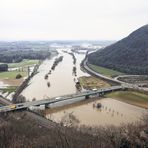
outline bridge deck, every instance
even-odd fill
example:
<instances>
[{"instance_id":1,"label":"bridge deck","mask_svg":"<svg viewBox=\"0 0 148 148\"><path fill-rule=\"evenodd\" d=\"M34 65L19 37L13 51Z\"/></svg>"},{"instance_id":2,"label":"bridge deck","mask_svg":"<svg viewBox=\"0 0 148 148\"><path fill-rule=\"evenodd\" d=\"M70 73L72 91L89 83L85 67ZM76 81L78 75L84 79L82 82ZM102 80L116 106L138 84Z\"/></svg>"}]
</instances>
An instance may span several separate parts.
<instances>
[{"instance_id":1,"label":"bridge deck","mask_svg":"<svg viewBox=\"0 0 148 148\"><path fill-rule=\"evenodd\" d=\"M22 103L9 105L0 107L0 112L5 112L17 110L29 108L31 106L47 105L53 103L59 102L67 100L71 100L72 99L81 97L86 96L94 95L97 94L104 93L112 91L124 89L123 88L122 86L113 86L111 87L99 89L95 91L91 91L85 92L78 94L74 94L62 96L61 97L60 99L52 98L41 100L40 100L29 102Z\"/></svg>"}]
</instances>

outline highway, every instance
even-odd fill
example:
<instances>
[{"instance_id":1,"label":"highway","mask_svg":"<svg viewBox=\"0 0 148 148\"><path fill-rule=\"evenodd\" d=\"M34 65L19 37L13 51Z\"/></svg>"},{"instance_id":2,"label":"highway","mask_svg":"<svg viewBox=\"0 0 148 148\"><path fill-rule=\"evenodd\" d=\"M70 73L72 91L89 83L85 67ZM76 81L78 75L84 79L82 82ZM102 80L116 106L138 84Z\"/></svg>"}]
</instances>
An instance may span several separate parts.
<instances>
[{"instance_id":1,"label":"highway","mask_svg":"<svg viewBox=\"0 0 148 148\"><path fill-rule=\"evenodd\" d=\"M84 65L85 70L95 75L96 76L104 79L112 82L121 84L125 84L125 82L120 81L116 79L110 78L101 74L97 72L96 72L89 67L87 63L88 63L88 59L86 59L85 61L84 59L83 65L84 63L83 67Z\"/></svg>"},{"instance_id":2,"label":"highway","mask_svg":"<svg viewBox=\"0 0 148 148\"><path fill-rule=\"evenodd\" d=\"M18 110L25 109L27 109L32 106L38 106L43 105L47 106L54 103L59 102L70 100L78 99L80 97L84 97L84 99L87 95L87 97L93 95L99 96L99 94L104 93L110 92L113 91L121 90L125 88L130 88L135 89L144 90L143 88L139 87L136 85L123 82L116 79L110 78L98 73L94 71L90 68L88 67L87 63L87 59L86 59L83 64L84 68L88 71L95 75L104 79L107 80L118 83L119 85L106 88L99 89L94 91L92 90L80 93L68 95L53 98L43 99L45 100L40 100L29 102L22 103L16 104L10 104L10 101L8 105L0 107L0 112L6 112Z\"/></svg>"},{"instance_id":3,"label":"highway","mask_svg":"<svg viewBox=\"0 0 148 148\"><path fill-rule=\"evenodd\" d=\"M137 75L124 75L113 78L110 78L101 74L97 72L96 72L89 67L87 61L88 63L87 57L86 60L85 59L83 63L84 69L88 72L89 72L94 75L103 79L109 81L120 84L121 85L126 88L136 89L139 90L148 91L148 88L143 87L139 87L138 84L132 84L128 83L118 80L119 77L134 76L139 76Z\"/></svg>"},{"instance_id":4,"label":"highway","mask_svg":"<svg viewBox=\"0 0 148 148\"><path fill-rule=\"evenodd\" d=\"M93 90L77 94L74 94L62 96L58 99L57 98L59 97L52 98L41 100L34 101L30 102L21 103L17 104L13 104L5 106L0 107L0 112L8 112L17 110L26 109L32 106L48 105L52 103L61 102L66 100L70 100L76 98L83 97L84 95L84 97L88 96L86 97L93 95L99 96L99 94L105 93L113 91L121 90L124 89L123 86L111 86L113 87L109 87L96 90L93 91Z\"/></svg>"}]
</instances>

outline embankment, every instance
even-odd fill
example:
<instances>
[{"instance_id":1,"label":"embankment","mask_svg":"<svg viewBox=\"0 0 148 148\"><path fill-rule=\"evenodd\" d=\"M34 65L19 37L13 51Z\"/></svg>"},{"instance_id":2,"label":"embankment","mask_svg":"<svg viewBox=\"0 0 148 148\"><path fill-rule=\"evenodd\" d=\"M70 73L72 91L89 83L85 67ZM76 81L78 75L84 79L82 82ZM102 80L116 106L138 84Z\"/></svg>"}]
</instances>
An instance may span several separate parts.
<instances>
[{"instance_id":1,"label":"embankment","mask_svg":"<svg viewBox=\"0 0 148 148\"><path fill-rule=\"evenodd\" d=\"M29 82L34 75L37 74L37 71L40 65L36 65L34 68L34 69L30 76L28 76L20 86L21 87L18 87L13 97L12 101L15 103L17 102L17 99L21 92L27 87Z\"/></svg>"},{"instance_id":2,"label":"embankment","mask_svg":"<svg viewBox=\"0 0 148 148\"><path fill-rule=\"evenodd\" d=\"M113 79L100 74L96 72L90 68L87 62L87 55L83 61L82 60L80 67L81 65L82 70L86 71L87 73L91 75L99 78L105 81L114 86L115 85L120 85L121 83Z\"/></svg>"}]
</instances>

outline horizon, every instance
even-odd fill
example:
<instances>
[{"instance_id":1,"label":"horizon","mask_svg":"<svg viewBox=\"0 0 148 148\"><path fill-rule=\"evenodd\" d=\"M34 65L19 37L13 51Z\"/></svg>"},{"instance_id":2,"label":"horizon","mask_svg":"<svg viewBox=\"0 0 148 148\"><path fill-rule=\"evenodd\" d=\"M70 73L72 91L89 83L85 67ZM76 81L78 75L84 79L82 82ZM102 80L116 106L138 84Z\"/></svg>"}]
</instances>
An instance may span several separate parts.
<instances>
[{"instance_id":1,"label":"horizon","mask_svg":"<svg viewBox=\"0 0 148 148\"><path fill-rule=\"evenodd\" d=\"M23 39L25 40L0 40L0 42L115 42L118 40L87 40L83 39L79 40L75 39L77 40L72 40L68 39L66 40L60 39L62 40L58 39L60 40L56 39L58 40L36 40L34 39L30 40L32 39L29 40L25 39L27 40Z\"/></svg>"}]
</instances>

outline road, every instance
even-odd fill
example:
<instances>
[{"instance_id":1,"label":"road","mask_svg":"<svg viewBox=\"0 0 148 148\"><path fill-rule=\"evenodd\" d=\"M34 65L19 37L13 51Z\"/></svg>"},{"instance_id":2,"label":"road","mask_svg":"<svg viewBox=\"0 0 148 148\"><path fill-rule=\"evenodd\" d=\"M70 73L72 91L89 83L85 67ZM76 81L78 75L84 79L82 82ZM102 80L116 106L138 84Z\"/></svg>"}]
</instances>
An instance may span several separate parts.
<instances>
[{"instance_id":1,"label":"road","mask_svg":"<svg viewBox=\"0 0 148 148\"><path fill-rule=\"evenodd\" d=\"M87 63L88 61L88 59L86 59L83 63L84 69L88 72L89 72L94 75L103 79L109 81L120 84L122 86L128 88L136 89L146 91L148 91L148 88L143 87L139 87L138 84L132 84L128 83L118 80L118 77L114 78L110 78L101 74L96 72L89 67ZM120 77L124 77L129 75L121 75L123 76L118 76Z\"/></svg>"},{"instance_id":2,"label":"road","mask_svg":"<svg viewBox=\"0 0 148 148\"><path fill-rule=\"evenodd\" d=\"M106 80L109 81L116 83L122 84L125 83L118 80L111 78L108 77L101 74L97 72L96 72L89 67L87 63L88 63L88 59L86 59L83 63L84 69L89 72L96 76Z\"/></svg>"},{"instance_id":3,"label":"road","mask_svg":"<svg viewBox=\"0 0 148 148\"><path fill-rule=\"evenodd\" d=\"M17 104L13 104L5 106L0 107L0 112L7 112L17 110L26 109L32 106L46 105L58 102L66 101L67 100L71 100L75 98L77 99L78 98L83 97L85 98L86 96L97 95L99 96L99 94L105 93L113 91L115 91L123 89L123 87L121 86L111 86L113 87L109 87L100 89L93 91L93 90L77 94L68 95L64 96L61 96L60 99L57 99L57 96L56 98L52 98L41 100L34 101L30 102L21 103Z\"/></svg>"},{"instance_id":4,"label":"road","mask_svg":"<svg viewBox=\"0 0 148 148\"><path fill-rule=\"evenodd\" d=\"M52 98L41 100L34 101L30 102L21 103L17 104L11 104L11 105L7 103L9 105L0 107L0 112L7 112L17 110L26 109L32 106L38 106L43 105L47 106L48 104L57 103L55 102L60 102L68 100L71 100L76 98L76 99L80 97L84 97L93 95L97 94L104 93L116 90L120 90L124 88L132 88L141 90L145 90L143 88L139 87L137 86L139 85L135 85L119 81L119 80L111 78L108 77L98 73L94 71L90 68L89 67L87 64L87 59L86 59L83 64L84 68L91 73L106 80L116 83L121 84L119 85L106 88L99 89L95 91L89 91L77 94L74 94L63 96L57 99L58 98Z\"/></svg>"}]
</instances>

